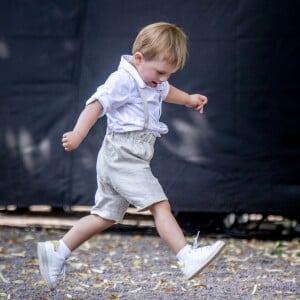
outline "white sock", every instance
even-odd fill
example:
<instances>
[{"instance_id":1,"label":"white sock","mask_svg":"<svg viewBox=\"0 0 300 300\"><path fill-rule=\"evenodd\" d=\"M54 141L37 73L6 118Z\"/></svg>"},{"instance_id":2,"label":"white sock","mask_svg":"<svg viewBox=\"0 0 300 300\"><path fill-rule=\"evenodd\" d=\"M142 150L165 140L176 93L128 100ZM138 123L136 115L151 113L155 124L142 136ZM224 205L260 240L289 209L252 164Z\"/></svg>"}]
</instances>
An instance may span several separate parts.
<instances>
[{"instance_id":1,"label":"white sock","mask_svg":"<svg viewBox=\"0 0 300 300\"><path fill-rule=\"evenodd\" d=\"M58 249L57 248L57 253L66 259L71 255L71 251L66 245L63 241L64 240L59 240Z\"/></svg>"},{"instance_id":2,"label":"white sock","mask_svg":"<svg viewBox=\"0 0 300 300\"><path fill-rule=\"evenodd\" d=\"M186 259L188 253L191 248L192 247L188 244L186 245L177 253L176 258L177 258L179 262L184 263Z\"/></svg>"}]
</instances>

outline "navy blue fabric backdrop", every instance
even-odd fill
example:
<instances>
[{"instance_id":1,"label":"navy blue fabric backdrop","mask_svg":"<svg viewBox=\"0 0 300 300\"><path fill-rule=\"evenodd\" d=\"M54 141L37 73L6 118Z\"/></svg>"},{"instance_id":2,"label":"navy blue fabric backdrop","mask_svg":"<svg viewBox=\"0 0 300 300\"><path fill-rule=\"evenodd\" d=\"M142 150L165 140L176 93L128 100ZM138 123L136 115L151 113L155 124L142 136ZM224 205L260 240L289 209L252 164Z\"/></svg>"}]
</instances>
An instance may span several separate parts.
<instances>
[{"instance_id":1,"label":"navy blue fabric backdrop","mask_svg":"<svg viewBox=\"0 0 300 300\"><path fill-rule=\"evenodd\" d=\"M156 1L88 0L41 1L35 0L2 0L0 6L0 205L15 204L22 207L34 204L48 204L54 206L65 206L79 204L93 204L96 187L95 168L97 153L104 135L106 122L105 118L99 120L79 149L72 153L64 152L60 144L61 134L72 128L86 100L118 65L121 55L131 51L131 45L139 29L145 25L158 21L166 21L175 23L184 29L189 37L189 58L185 68L170 79L171 83L191 93L198 92L208 95L209 101L204 116L186 108L164 104L162 120L168 124L171 133L159 139L156 145L156 155L153 161L153 171L162 183L175 211L230 212L300 213L300 96L300 25L300 2L296 0L229 0L191 1L167 0Z\"/></svg>"}]
</instances>

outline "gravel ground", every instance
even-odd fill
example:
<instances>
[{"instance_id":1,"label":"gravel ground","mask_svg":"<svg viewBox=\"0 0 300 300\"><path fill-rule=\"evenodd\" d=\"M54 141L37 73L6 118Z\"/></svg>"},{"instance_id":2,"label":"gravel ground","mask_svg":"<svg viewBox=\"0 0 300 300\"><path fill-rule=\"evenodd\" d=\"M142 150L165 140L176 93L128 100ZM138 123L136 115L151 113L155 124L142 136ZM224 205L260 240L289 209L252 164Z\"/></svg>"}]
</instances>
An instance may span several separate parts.
<instances>
[{"instance_id":1,"label":"gravel ground","mask_svg":"<svg viewBox=\"0 0 300 300\"><path fill-rule=\"evenodd\" d=\"M62 280L55 291L49 291L41 279L38 268L36 256L36 242L59 238L64 234L65 230L26 228L28 229L5 227L0 227L0 299L38 299L42 300L53 299L103 299L107 300L128 299L150 299L190 300L202 299L300 299L300 280L299 276L300 256L300 239L295 239L287 241L267 241L223 238L228 243L221 256L200 275L191 281L187 281L183 278L174 258L171 253L157 235L151 231L127 232L114 230L97 235L74 252L67 265L65 281ZM200 241L202 245L214 242L216 238L212 236L204 236ZM191 236L188 241L193 241Z\"/></svg>"}]
</instances>

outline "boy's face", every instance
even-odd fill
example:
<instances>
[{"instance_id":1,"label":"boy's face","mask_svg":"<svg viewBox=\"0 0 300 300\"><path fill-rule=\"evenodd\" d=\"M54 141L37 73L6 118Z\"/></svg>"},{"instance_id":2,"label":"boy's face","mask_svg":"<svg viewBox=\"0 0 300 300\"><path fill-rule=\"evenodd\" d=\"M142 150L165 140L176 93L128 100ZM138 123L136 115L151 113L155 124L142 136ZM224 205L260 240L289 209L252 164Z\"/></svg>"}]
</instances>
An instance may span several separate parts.
<instances>
[{"instance_id":1,"label":"boy's face","mask_svg":"<svg viewBox=\"0 0 300 300\"><path fill-rule=\"evenodd\" d=\"M176 72L177 70L175 66L170 64L166 61L158 58L151 60L146 60L140 52L136 52L133 56L133 62L139 74L143 80L147 85L151 87L155 87L159 84L169 79L170 75Z\"/></svg>"}]
</instances>

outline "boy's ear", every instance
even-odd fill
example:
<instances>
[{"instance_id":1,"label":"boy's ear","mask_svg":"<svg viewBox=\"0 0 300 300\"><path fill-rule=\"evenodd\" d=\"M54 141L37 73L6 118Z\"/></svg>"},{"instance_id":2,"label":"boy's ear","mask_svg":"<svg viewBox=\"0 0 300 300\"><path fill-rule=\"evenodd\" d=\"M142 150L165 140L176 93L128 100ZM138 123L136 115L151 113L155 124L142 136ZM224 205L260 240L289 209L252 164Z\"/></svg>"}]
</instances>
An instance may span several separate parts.
<instances>
[{"instance_id":1,"label":"boy's ear","mask_svg":"<svg viewBox=\"0 0 300 300\"><path fill-rule=\"evenodd\" d=\"M133 57L135 64L139 64L142 60L143 58L143 54L140 52L135 52L133 55Z\"/></svg>"}]
</instances>

